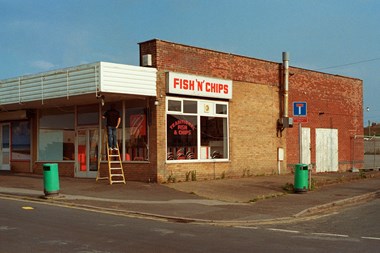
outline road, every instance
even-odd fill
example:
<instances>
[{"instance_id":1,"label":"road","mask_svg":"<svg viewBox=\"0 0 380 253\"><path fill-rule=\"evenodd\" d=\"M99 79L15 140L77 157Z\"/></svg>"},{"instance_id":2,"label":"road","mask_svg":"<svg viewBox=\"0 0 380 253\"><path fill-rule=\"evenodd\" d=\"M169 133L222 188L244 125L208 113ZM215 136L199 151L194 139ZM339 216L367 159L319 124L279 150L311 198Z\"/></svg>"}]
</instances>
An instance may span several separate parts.
<instances>
[{"instance_id":1,"label":"road","mask_svg":"<svg viewBox=\"0 0 380 253\"><path fill-rule=\"evenodd\" d=\"M378 252L380 245L380 225L378 217L380 209L380 200L376 200L367 204L347 210L342 213L303 223L254 227L235 226L231 227L163 222L154 220L132 218L88 211L6 199L0 199L0 253L27 252L95 252L99 253L112 252L240 252L343 252Z\"/></svg>"}]
</instances>

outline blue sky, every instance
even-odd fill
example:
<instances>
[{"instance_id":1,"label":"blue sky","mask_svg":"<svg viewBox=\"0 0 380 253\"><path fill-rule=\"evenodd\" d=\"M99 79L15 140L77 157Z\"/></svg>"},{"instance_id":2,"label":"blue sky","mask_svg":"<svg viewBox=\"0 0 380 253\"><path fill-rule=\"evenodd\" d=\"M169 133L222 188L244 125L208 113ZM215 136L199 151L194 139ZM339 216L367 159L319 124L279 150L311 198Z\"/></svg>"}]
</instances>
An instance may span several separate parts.
<instances>
[{"instance_id":1,"label":"blue sky","mask_svg":"<svg viewBox=\"0 0 380 253\"><path fill-rule=\"evenodd\" d=\"M376 0L0 0L0 54L1 60L0 79L8 78L99 61L107 61L135 65L139 64L137 43L155 38L200 47L277 62L281 62L282 51L290 52L290 66L292 66L358 78L364 80L364 108L369 107L369 112L364 110L364 122L368 125L368 120L380 123L380 14L380 1Z\"/></svg>"}]
</instances>

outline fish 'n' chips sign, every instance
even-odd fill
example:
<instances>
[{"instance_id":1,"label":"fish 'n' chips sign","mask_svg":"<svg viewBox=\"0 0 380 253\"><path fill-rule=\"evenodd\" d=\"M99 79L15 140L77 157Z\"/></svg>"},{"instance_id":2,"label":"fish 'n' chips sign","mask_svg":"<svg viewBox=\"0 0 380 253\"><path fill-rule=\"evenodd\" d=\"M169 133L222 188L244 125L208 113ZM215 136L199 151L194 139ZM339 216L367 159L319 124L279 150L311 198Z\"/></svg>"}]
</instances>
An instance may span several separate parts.
<instances>
[{"instance_id":1,"label":"fish 'n' chips sign","mask_svg":"<svg viewBox=\"0 0 380 253\"><path fill-rule=\"evenodd\" d=\"M228 80L208 77L200 76L179 73L169 72L167 74L167 88L169 93L176 94L195 96L208 97L228 99L232 99L232 80Z\"/></svg>"}]
</instances>

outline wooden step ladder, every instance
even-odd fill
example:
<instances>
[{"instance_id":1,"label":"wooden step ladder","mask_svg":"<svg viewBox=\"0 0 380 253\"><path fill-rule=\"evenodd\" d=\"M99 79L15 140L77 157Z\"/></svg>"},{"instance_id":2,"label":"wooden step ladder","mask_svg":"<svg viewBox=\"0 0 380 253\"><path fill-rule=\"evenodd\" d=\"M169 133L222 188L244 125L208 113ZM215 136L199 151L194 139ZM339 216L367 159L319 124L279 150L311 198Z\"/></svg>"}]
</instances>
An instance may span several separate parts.
<instances>
[{"instance_id":1,"label":"wooden step ladder","mask_svg":"<svg viewBox=\"0 0 380 253\"><path fill-rule=\"evenodd\" d=\"M100 153L98 161L98 171L96 181L103 179L108 179L110 184L118 183L122 183L126 184L126 182L122 164L119 147L117 142L117 149L113 150L109 147L108 142L107 140L105 141L106 145L107 152L108 168L108 177L100 177L100 169L101 151ZM106 135L103 136L107 137Z\"/></svg>"},{"instance_id":2,"label":"wooden step ladder","mask_svg":"<svg viewBox=\"0 0 380 253\"><path fill-rule=\"evenodd\" d=\"M115 183L122 183L126 184L125 179L120 153L119 148L117 143L117 149L115 150L110 149L107 142L108 165L109 171L109 181L111 185Z\"/></svg>"}]
</instances>

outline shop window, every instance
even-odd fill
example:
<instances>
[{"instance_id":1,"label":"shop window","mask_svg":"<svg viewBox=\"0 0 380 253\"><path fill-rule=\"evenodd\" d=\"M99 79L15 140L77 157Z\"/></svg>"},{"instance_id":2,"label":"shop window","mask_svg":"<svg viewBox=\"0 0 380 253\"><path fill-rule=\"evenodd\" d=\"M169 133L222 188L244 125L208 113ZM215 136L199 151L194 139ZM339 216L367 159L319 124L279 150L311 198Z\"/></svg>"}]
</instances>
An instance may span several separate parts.
<instances>
[{"instance_id":1,"label":"shop window","mask_svg":"<svg viewBox=\"0 0 380 253\"><path fill-rule=\"evenodd\" d=\"M125 120L125 157L124 161L145 161L149 159L148 152L148 135L147 116L146 99L141 99L139 100L133 100L126 101Z\"/></svg>"},{"instance_id":2,"label":"shop window","mask_svg":"<svg viewBox=\"0 0 380 253\"><path fill-rule=\"evenodd\" d=\"M168 100L167 123L167 160L198 160L221 159L228 159L228 102L218 102L205 100L170 98ZM175 103L177 111L173 111Z\"/></svg>"},{"instance_id":3,"label":"shop window","mask_svg":"<svg viewBox=\"0 0 380 253\"><path fill-rule=\"evenodd\" d=\"M101 116L102 114L102 125L101 123L102 129L102 148L101 148L103 156L102 155L102 160L107 160L106 154L107 152L108 135L107 126L106 128L107 121L104 115L107 111L111 109L111 106L120 113L120 116L122 120L120 125L118 129L117 130L117 142L120 149L120 152L121 156L124 152L124 151L122 143L122 139L123 135L122 136L123 116L123 107L121 102L110 102L112 103L107 103L102 109Z\"/></svg>"},{"instance_id":4,"label":"shop window","mask_svg":"<svg viewBox=\"0 0 380 253\"><path fill-rule=\"evenodd\" d=\"M222 114L226 115L227 113L227 105L225 104L216 104L216 114Z\"/></svg>"},{"instance_id":5,"label":"shop window","mask_svg":"<svg viewBox=\"0 0 380 253\"><path fill-rule=\"evenodd\" d=\"M74 107L67 107L58 109L56 108L40 110L38 143L39 148L38 157L39 160L57 161L70 160L74 160L75 147L74 145L75 141L74 120Z\"/></svg>"},{"instance_id":6,"label":"shop window","mask_svg":"<svg viewBox=\"0 0 380 253\"><path fill-rule=\"evenodd\" d=\"M12 125L12 160L30 160L31 156L30 143L30 125L29 121L19 121L17 122L13 122Z\"/></svg>"},{"instance_id":7,"label":"shop window","mask_svg":"<svg viewBox=\"0 0 380 253\"><path fill-rule=\"evenodd\" d=\"M197 113L197 101L188 100L184 100L183 102L184 106L184 113Z\"/></svg>"},{"instance_id":8,"label":"shop window","mask_svg":"<svg viewBox=\"0 0 380 253\"><path fill-rule=\"evenodd\" d=\"M167 160L172 160L197 159L198 148L197 141L197 116L173 115L167 115Z\"/></svg>"},{"instance_id":9,"label":"shop window","mask_svg":"<svg viewBox=\"0 0 380 253\"><path fill-rule=\"evenodd\" d=\"M201 158L206 158L219 159L227 157L227 118L207 117L201 116L201 145L203 148Z\"/></svg>"},{"instance_id":10,"label":"shop window","mask_svg":"<svg viewBox=\"0 0 380 253\"><path fill-rule=\"evenodd\" d=\"M78 126L93 125L98 125L99 121L99 105L97 104L92 104L94 105L78 106L77 111L77 122Z\"/></svg>"},{"instance_id":11,"label":"shop window","mask_svg":"<svg viewBox=\"0 0 380 253\"><path fill-rule=\"evenodd\" d=\"M181 101L173 100L169 100L168 103L168 111L177 112L181 112L181 103L182 103Z\"/></svg>"},{"instance_id":12,"label":"shop window","mask_svg":"<svg viewBox=\"0 0 380 253\"><path fill-rule=\"evenodd\" d=\"M74 107L65 107L63 108L53 108L40 110L40 115L39 124L40 128L61 129L74 129Z\"/></svg>"}]
</instances>

